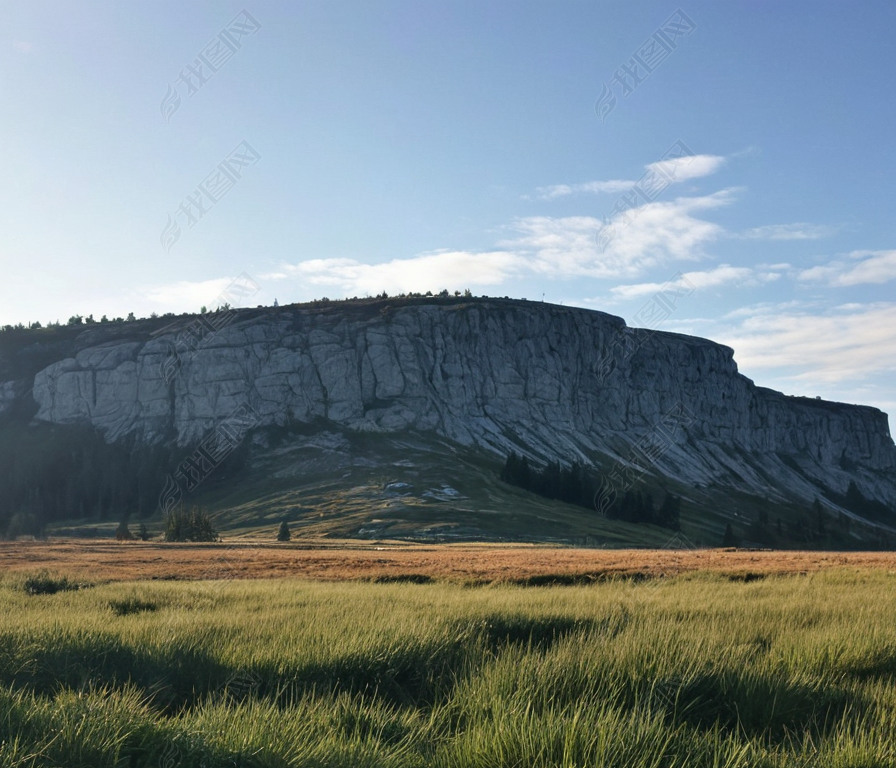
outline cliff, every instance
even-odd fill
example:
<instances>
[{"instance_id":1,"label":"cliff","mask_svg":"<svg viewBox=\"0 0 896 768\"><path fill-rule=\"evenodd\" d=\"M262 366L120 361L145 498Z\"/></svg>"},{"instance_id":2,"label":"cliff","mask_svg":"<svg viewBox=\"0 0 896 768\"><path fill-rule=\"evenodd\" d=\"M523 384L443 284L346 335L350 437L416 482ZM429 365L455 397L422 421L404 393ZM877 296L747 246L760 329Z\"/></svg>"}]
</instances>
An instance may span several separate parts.
<instances>
[{"instance_id":1,"label":"cliff","mask_svg":"<svg viewBox=\"0 0 896 768\"><path fill-rule=\"evenodd\" d=\"M183 320L166 327L159 321L109 329L97 325L72 335L65 354L49 364L31 347L6 354L0 362L0 414L28 401L38 422L92 424L110 442L130 437L142 443L194 444L234 413L249 414L252 426L330 423L352 431L388 433L407 431L434 433L461 446L474 446L503 458L512 449L540 460L577 458L602 468L667 478L689 488L731 489L758 497L808 501L827 492L844 494L852 480L868 498L896 505L896 453L885 414L874 408L786 396L757 386L738 372L732 349L701 338L629 328L621 318L593 311L518 300L377 301L237 311ZM19 359L28 351L32 371Z\"/></svg>"}]
</instances>

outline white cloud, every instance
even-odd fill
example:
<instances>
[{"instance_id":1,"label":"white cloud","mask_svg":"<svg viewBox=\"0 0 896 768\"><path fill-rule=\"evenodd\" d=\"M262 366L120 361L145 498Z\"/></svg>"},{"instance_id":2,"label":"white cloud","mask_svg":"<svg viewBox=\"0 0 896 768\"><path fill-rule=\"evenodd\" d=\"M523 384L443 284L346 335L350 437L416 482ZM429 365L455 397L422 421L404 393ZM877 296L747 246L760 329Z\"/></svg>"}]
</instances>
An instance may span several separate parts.
<instances>
[{"instance_id":1,"label":"white cloud","mask_svg":"<svg viewBox=\"0 0 896 768\"><path fill-rule=\"evenodd\" d=\"M540 276L555 278L587 277L606 278L634 277L651 267L673 260L691 260L698 258L703 245L721 236L722 227L696 217L698 212L727 205L732 198L729 190L712 195L648 204L636 210L637 215L620 227L608 246L600 251L596 237L605 224L592 216L520 218L507 228L511 236L498 243L495 250L483 252L441 250L378 264L368 264L352 259L315 259L283 266L261 278L270 281L294 280L305 286L329 287L346 295L376 294L385 290L391 293L499 285L510 278Z\"/></svg>"},{"instance_id":2,"label":"white cloud","mask_svg":"<svg viewBox=\"0 0 896 768\"><path fill-rule=\"evenodd\" d=\"M610 290L613 295L623 299L631 299L643 296L655 294L664 290L673 289L684 291L690 291L711 288L733 283L739 283L756 279L754 271L749 268L722 265L710 270L681 273L666 283L646 283L616 286Z\"/></svg>"},{"instance_id":3,"label":"white cloud","mask_svg":"<svg viewBox=\"0 0 896 768\"><path fill-rule=\"evenodd\" d=\"M835 232L835 228L823 225L818 225L802 222L797 223L768 225L753 228L744 232L742 236L749 239L780 240L807 240L818 239L830 236Z\"/></svg>"},{"instance_id":4,"label":"white cloud","mask_svg":"<svg viewBox=\"0 0 896 768\"><path fill-rule=\"evenodd\" d=\"M587 276L599 278L635 277L647 269L672 260L692 260L699 257L703 245L720 237L723 231L720 226L696 217L697 212L727 205L732 198L729 190L709 196L677 199L670 202L653 202L618 214L609 222L603 222L593 217L531 217L518 220L513 227L522 235L498 244L526 257L528 268L537 273L558 277ZM613 234L599 245L598 236L609 229Z\"/></svg>"},{"instance_id":5,"label":"white cloud","mask_svg":"<svg viewBox=\"0 0 896 768\"><path fill-rule=\"evenodd\" d=\"M734 348L736 361L744 368L752 370L791 369L787 377L794 381L833 382L857 382L886 371L896 371L896 337L891 331L896 325L896 303L867 305L824 312L800 311L791 304L779 307L766 306L744 319L738 326L718 331L714 338Z\"/></svg>"},{"instance_id":6,"label":"white cloud","mask_svg":"<svg viewBox=\"0 0 896 768\"><path fill-rule=\"evenodd\" d=\"M627 272L630 267L625 258L618 254L610 254L599 261L595 237L601 227L601 222L593 217L582 216L578 217L530 217L517 220L512 227L517 236L498 244L525 255L527 268L532 272L552 276L565 276L587 274L598 276L608 276Z\"/></svg>"},{"instance_id":7,"label":"white cloud","mask_svg":"<svg viewBox=\"0 0 896 768\"><path fill-rule=\"evenodd\" d=\"M787 302L764 302L735 308L724 314L722 320L729 320L743 318L751 318L755 316L770 313L780 313L789 309L804 311L812 305L802 301L794 300Z\"/></svg>"},{"instance_id":8,"label":"white cloud","mask_svg":"<svg viewBox=\"0 0 896 768\"><path fill-rule=\"evenodd\" d=\"M659 175L668 185L706 176L713 174L725 163L725 158L721 156L701 154L684 156L659 161L645 165L646 175ZM536 195L539 199L550 200L581 193L623 193L639 185L639 180L617 180L596 181L574 184L561 184L536 188Z\"/></svg>"},{"instance_id":9,"label":"white cloud","mask_svg":"<svg viewBox=\"0 0 896 768\"><path fill-rule=\"evenodd\" d=\"M835 262L836 266L818 266L803 270L798 275L798 279L802 281L819 281L831 283L843 269L842 262Z\"/></svg>"},{"instance_id":10,"label":"white cloud","mask_svg":"<svg viewBox=\"0 0 896 768\"><path fill-rule=\"evenodd\" d=\"M877 284L888 282L896 277L896 250L868 252L855 252L850 256L856 259L866 257L863 261L835 279L834 285L841 286L847 286L863 284Z\"/></svg>"},{"instance_id":11,"label":"white cloud","mask_svg":"<svg viewBox=\"0 0 896 768\"><path fill-rule=\"evenodd\" d=\"M673 158L652 163L646 166L647 170L657 173L668 178L674 183L707 176L716 172L725 162L725 158L721 156L701 154Z\"/></svg>"},{"instance_id":12,"label":"white cloud","mask_svg":"<svg viewBox=\"0 0 896 768\"><path fill-rule=\"evenodd\" d=\"M294 265L283 265L278 272L263 276L263 280L291 279L308 286L332 287L348 295L376 294L384 291L395 293L497 285L514 275L522 266L518 255L504 251L481 252L450 251L444 250L377 264L367 264L351 259L316 259L304 261Z\"/></svg>"},{"instance_id":13,"label":"white cloud","mask_svg":"<svg viewBox=\"0 0 896 768\"><path fill-rule=\"evenodd\" d=\"M724 190L703 197L679 198L670 202L654 202L620 212L604 224L601 236L601 242L605 251L622 253L631 259L643 258L650 255L664 255L685 260L696 258L702 245L710 241L720 238L724 232L722 227L697 217L694 213L728 205L733 199L733 190Z\"/></svg>"},{"instance_id":14,"label":"white cloud","mask_svg":"<svg viewBox=\"0 0 896 768\"><path fill-rule=\"evenodd\" d=\"M632 188L637 182L626 180L609 180L605 181L595 181L576 184L561 184L536 188L536 195L539 199L549 200L580 193L618 193L626 191Z\"/></svg>"},{"instance_id":15,"label":"white cloud","mask_svg":"<svg viewBox=\"0 0 896 768\"><path fill-rule=\"evenodd\" d=\"M833 261L826 265L811 268L801 271L798 279L806 281L822 281L836 287L845 287L866 284L880 284L896 279L896 249L887 251L855 251L848 255L852 260L861 260L855 265L841 260Z\"/></svg>"}]
</instances>

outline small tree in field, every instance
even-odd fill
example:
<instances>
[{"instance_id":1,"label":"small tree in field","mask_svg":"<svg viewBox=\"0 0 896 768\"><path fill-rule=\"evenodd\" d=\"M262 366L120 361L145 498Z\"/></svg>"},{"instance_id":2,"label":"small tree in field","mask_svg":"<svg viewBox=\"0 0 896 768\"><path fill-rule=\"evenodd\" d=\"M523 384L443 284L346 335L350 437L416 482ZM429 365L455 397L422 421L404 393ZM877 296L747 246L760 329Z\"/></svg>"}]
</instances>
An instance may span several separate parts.
<instances>
[{"instance_id":1,"label":"small tree in field","mask_svg":"<svg viewBox=\"0 0 896 768\"><path fill-rule=\"evenodd\" d=\"M126 520L122 520L116 530L115 536L117 540L122 541L129 541L133 539L133 536L128 528Z\"/></svg>"},{"instance_id":2,"label":"small tree in field","mask_svg":"<svg viewBox=\"0 0 896 768\"><path fill-rule=\"evenodd\" d=\"M277 541L283 542L291 540L291 534L290 530L286 521L285 520L281 522L277 536Z\"/></svg>"}]
</instances>

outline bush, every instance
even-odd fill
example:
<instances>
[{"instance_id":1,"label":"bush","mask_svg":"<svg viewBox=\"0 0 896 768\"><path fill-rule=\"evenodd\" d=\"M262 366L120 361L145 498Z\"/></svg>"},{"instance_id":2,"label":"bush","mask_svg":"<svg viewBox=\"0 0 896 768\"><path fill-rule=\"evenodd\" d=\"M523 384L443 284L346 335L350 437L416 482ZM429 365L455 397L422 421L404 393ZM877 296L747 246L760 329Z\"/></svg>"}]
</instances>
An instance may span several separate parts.
<instances>
[{"instance_id":1,"label":"bush","mask_svg":"<svg viewBox=\"0 0 896 768\"><path fill-rule=\"evenodd\" d=\"M287 522L285 520L281 522L277 536L277 541L283 542L291 540L291 533L288 526Z\"/></svg>"},{"instance_id":2,"label":"bush","mask_svg":"<svg viewBox=\"0 0 896 768\"><path fill-rule=\"evenodd\" d=\"M48 571L42 570L25 578L23 584L23 588L26 593L30 595L35 595L54 594L61 591L69 591L81 589L89 585L69 581L68 577L51 575Z\"/></svg>"}]
</instances>

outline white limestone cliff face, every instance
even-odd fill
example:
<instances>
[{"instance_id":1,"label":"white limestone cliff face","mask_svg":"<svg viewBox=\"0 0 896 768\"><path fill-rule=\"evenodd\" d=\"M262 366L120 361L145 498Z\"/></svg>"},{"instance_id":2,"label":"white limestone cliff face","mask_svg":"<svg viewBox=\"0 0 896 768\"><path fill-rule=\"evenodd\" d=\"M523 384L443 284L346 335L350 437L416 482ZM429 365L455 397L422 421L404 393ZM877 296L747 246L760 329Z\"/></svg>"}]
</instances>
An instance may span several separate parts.
<instances>
[{"instance_id":1,"label":"white limestone cliff face","mask_svg":"<svg viewBox=\"0 0 896 768\"><path fill-rule=\"evenodd\" d=\"M236 410L246 407L260 426L327 420L351 429L373 431L428 430L465 445L476 445L499 454L522 449L542 458L608 460L643 466L691 484L733 486L783 499L783 490L811 499L819 492L814 480L842 493L854 478L866 493L888 503L896 501L896 454L885 415L876 409L788 397L756 386L738 373L731 349L703 339L627 328L621 319L598 312L542 304L477 300L466 304L383 305L372 310L287 308L240 316L188 348L175 331L139 341L99 342L41 370L32 381L38 420L59 423L90 422L111 441L130 435L148 443L172 439L182 446L197 441ZM0 414L14 397L12 385L0 383Z\"/></svg>"}]
</instances>

